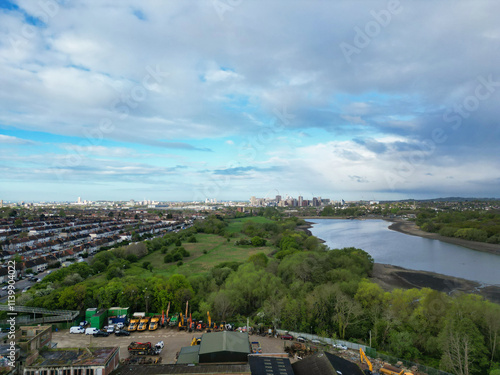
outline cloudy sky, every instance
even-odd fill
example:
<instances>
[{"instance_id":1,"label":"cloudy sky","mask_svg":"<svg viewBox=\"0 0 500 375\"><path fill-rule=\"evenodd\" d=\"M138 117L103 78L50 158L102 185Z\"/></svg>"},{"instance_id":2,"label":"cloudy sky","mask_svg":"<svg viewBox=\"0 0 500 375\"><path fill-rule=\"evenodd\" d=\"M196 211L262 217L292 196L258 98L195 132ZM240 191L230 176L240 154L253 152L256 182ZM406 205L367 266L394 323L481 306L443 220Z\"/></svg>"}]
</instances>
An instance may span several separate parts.
<instances>
[{"instance_id":1,"label":"cloudy sky","mask_svg":"<svg viewBox=\"0 0 500 375\"><path fill-rule=\"evenodd\" d=\"M189 1L109 1L0 0L0 199L33 201L114 199L199 200L207 198L248 200L250 196L299 195L338 199L393 199L456 196L499 197L500 175L499 145L500 137L500 1L287 1L229 0Z\"/></svg>"}]
</instances>

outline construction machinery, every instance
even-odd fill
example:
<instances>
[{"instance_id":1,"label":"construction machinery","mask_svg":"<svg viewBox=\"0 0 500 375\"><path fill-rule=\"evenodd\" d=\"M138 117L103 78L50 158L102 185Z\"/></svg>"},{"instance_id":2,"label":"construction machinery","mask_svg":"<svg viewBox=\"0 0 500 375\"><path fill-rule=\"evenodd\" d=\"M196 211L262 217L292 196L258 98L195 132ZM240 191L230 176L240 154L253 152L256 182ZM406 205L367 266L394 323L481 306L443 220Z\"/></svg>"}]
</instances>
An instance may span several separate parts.
<instances>
[{"instance_id":1,"label":"construction machinery","mask_svg":"<svg viewBox=\"0 0 500 375\"><path fill-rule=\"evenodd\" d=\"M368 358L364 352L362 348L359 349L360 355L360 362L363 363L363 362L367 364L368 365L368 369L367 371L370 371L367 373L368 375L372 374L373 370L373 366L371 362ZM365 372L366 373L366 371Z\"/></svg>"},{"instance_id":2,"label":"construction machinery","mask_svg":"<svg viewBox=\"0 0 500 375\"><path fill-rule=\"evenodd\" d=\"M156 316L152 318L151 319L148 329L151 331L157 330L159 325L160 319L162 317Z\"/></svg>"},{"instance_id":3,"label":"construction machinery","mask_svg":"<svg viewBox=\"0 0 500 375\"><path fill-rule=\"evenodd\" d=\"M259 342L257 341L253 341L252 343L251 341L252 353L262 353L262 349Z\"/></svg>"},{"instance_id":4,"label":"construction machinery","mask_svg":"<svg viewBox=\"0 0 500 375\"><path fill-rule=\"evenodd\" d=\"M139 324L137 330L138 331L145 331L148 327L148 325L150 321L150 317L142 317L144 318L140 319Z\"/></svg>"},{"instance_id":5,"label":"construction machinery","mask_svg":"<svg viewBox=\"0 0 500 375\"><path fill-rule=\"evenodd\" d=\"M207 332L210 332L212 330L216 330L217 328L216 323L211 321L211 317L210 316L209 311L207 311L208 323L207 328L206 326Z\"/></svg>"},{"instance_id":6,"label":"construction machinery","mask_svg":"<svg viewBox=\"0 0 500 375\"><path fill-rule=\"evenodd\" d=\"M187 319L182 315L184 314L180 313L179 318L178 325L178 329L179 331L183 330L187 330Z\"/></svg>"},{"instance_id":7,"label":"construction machinery","mask_svg":"<svg viewBox=\"0 0 500 375\"><path fill-rule=\"evenodd\" d=\"M128 350L129 354L134 355L150 355L154 354L154 351L151 342L142 343L138 342L133 342L128 346Z\"/></svg>"},{"instance_id":8,"label":"construction machinery","mask_svg":"<svg viewBox=\"0 0 500 375\"><path fill-rule=\"evenodd\" d=\"M159 355L164 347L164 343L165 342L161 341L155 345L153 346L150 341L145 343L135 342L131 342L131 343L128 347L128 351L130 355Z\"/></svg>"},{"instance_id":9,"label":"construction machinery","mask_svg":"<svg viewBox=\"0 0 500 375\"><path fill-rule=\"evenodd\" d=\"M135 318L131 319L129 325L127 329L130 332L135 331L137 330L138 322L139 324L139 319L133 319Z\"/></svg>"},{"instance_id":10,"label":"construction machinery","mask_svg":"<svg viewBox=\"0 0 500 375\"><path fill-rule=\"evenodd\" d=\"M381 370L379 370L381 374L392 375L414 375L412 372L392 366L388 364L383 364L385 365L379 369Z\"/></svg>"},{"instance_id":11,"label":"construction machinery","mask_svg":"<svg viewBox=\"0 0 500 375\"><path fill-rule=\"evenodd\" d=\"M171 317L169 321L169 325L170 327L174 327L178 326L179 318L179 317L180 316L176 315L172 317Z\"/></svg>"},{"instance_id":12,"label":"construction machinery","mask_svg":"<svg viewBox=\"0 0 500 375\"><path fill-rule=\"evenodd\" d=\"M192 341L191 342L191 346L201 345L201 337L193 337Z\"/></svg>"}]
</instances>

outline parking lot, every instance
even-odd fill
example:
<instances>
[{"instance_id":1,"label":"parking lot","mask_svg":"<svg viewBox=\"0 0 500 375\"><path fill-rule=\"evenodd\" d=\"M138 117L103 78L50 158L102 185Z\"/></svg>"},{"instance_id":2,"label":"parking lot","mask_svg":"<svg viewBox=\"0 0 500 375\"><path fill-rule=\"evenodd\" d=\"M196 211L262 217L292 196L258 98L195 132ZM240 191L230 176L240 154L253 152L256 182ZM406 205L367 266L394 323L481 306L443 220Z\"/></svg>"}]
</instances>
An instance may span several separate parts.
<instances>
[{"instance_id":1,"label":"parking lot","mask_svg":"<svg viewBox=\"0 0 500 375\"><path fill-rule=\"evenodd\" d=\"M132 341L141 342L149 342L153 345L162 340L165 346L159 356L162 357L162 363L175 363L176 355L182 347L190 345L192 338L201 336L203 332L193 332L179 331L176 329L165 328L154 331L138 332L133 332L128 336L124 336L118 337L114 335L107 337L95 337L91 335L79 334L70 334L68 330L63 330L53 333L52 341L57 344L57 348L70 348L90 346L98 346L102 347L117 346L120 348L120 359L128 358L128 346ZM250 335L250 341L259 341L263 353L284 353L284 341L276 338Z\"/></svg>"}]
</instances>

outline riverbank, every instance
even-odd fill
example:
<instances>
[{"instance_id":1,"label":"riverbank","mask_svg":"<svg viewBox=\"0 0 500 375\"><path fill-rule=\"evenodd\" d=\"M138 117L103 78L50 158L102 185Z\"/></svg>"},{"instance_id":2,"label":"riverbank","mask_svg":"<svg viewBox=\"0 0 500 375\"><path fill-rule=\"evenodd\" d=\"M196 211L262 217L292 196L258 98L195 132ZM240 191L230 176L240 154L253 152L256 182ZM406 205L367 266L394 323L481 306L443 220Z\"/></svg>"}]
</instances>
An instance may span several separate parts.
<instances>
[{"instance_id":1,"label":"riverbank","mask_svg":"<svg viewBox=\"0 0 500 375\"><path fill-rule=\"evenodd\" d=\"M436 233L431 233L421 230L414 222L401 219L383 219L392 223L389 227L389 229L405 234L441 241L468 248L473 250L491 253L496 255L500 255L500 244L492 244L481 242L471 241L458 238L442 236Z\"/></svg>"},{"instance_id":2,"label":"riverbank","mask_svg":"<svg viewBox=\"0 0 500 375\"><path fill-rule=\"evenodd\" d=\"M485 252L497 255L500 255L500 244L493 244L482 242L471 241L463 239L451 237L442 236L436 233L430 233L422 230L412 221L399 218L389 218L381 216L374 216L356 218L338 217L305 217L301 219L306 220L306 224L298 227L298 229L303 230L309 235L312 235L309 230L313 225L313 223L308 222L307 219L336 219L367 220L383 220L391 223L388 228L391 230L405 234L415 236L436 240L468 248L477 251Z\"/></svg>"},{"instance_id":3,"label":"riverbank","mask_svg":"<svg viewBox=\"0 0 500 375\"><path fill-rule=\"evenodd\" d=\"M416 288L420 289L425 287L440 291L450 295L462 292L463 293L480 295L491 302L500 303L500 287L496 286L491 286L481 287L480 283L455 277L424 271L411 270L401 267L385 264L375 263L373 269L371 280L379 285L386 291L390 291L394 289L407 289Z\"/></svg>"}]
</instances>

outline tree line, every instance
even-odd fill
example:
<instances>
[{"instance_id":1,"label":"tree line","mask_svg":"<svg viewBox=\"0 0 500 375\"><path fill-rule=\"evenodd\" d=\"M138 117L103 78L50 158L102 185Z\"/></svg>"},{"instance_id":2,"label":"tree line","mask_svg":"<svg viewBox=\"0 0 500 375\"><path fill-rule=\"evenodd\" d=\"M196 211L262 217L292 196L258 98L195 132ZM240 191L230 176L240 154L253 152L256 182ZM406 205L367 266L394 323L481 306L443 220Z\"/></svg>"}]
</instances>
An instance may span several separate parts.
<instances>
[{"instance_id":1,"label":"tree line","mask_svg":"<svg viewBox=\"0 0 500 375\"><path fill-rule=\"evenodd\" d=\"M296 218L276 218L263 223L248 219L237 232L231 230L227 220L212 215L188 230L125 248L98 253L90 264L80 263L52 273L34 288L30 296L20 297L20 304L50 308L81 309L96 307L128 306L134 311L162 312L171 303L171 312L182 312L187 300L194 320L205 319L208 310L214 320L245 324L247 317L257 326L316 333L322 336L342 339L367 344L371 333L372 347L398 357L422 363L458 374L483 374L500 367L500 352L498 341L500 330L500 306L475 295L448 295L428 288L385 291L377 284L370 281L373 265L373 258L364 250L355 248L329 249L316 238L296 229L303 222ZM135 276L127 274L127 267L136 262L140 264L143 256L157 252L168 254L172 250L196 239L198 232L222 237L231 242L246 240L251 247L255 236L264 241L266 252L256 253L243 262L223 262L205 272L197 274L175 274L169 277L152 273L147 275ZM155 265L143 263L144 269ZM107 277L91 277L103 273Z\"/></svg>"}]
</instances>

